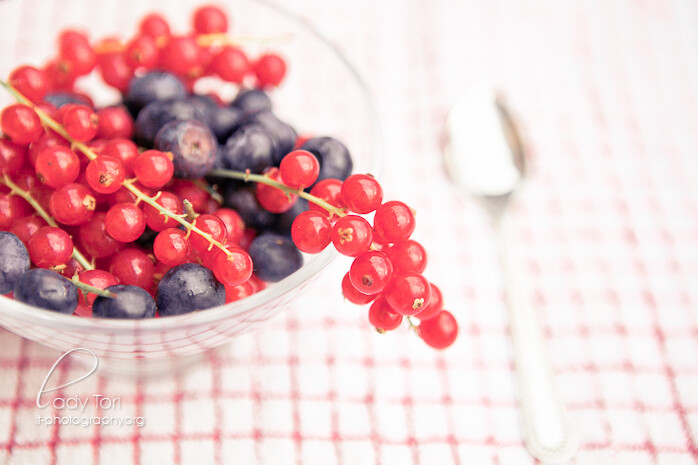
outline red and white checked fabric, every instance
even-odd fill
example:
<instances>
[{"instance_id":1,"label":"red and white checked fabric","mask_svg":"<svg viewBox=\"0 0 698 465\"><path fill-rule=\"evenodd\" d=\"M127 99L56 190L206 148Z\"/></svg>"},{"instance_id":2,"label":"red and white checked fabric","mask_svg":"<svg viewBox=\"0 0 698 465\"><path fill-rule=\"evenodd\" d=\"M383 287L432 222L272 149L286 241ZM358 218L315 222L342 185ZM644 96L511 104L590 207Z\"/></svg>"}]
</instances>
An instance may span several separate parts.
<instances>
[{"instance_id":1,"label":"red and white checked fabric","mask_svg":"<svg viewBox=\"0 0 698 465\"><path fill-rule=\"evenodd\" d=\"M316 2L297 0L290 7L304 13L345 51L366 77L378 103L384 124L388 156L383 182L389 197L407 200L419 212L416 236L429 250L428 276L439 284L462 329L457 344L443 353L431 351L406 330L379 337L367 326L364 310L342 302L338 289L347 261L335 264L305 298L305 309L273 320L259 332L243 337L184 374L150 381L93 377L78 385L80 392L122 397L120 415L145 416L146 427L36 426L35 394L57 353L0 330L0 464L188 464L211 463L272 464L525 464L535 462L524 450L518 422L502 282L494 239L483 211L449 185L439 154L445 114L460 91L483 76L501 88L520 123L530 158L530 180L511 211L522 252L521 271L529 275L530 295L540 312L557 375L580 432L582 446L574 464L698 464L698 219L698 4L689 1L631 0L566 2L544 1L486 1ZM78 376L77 368L63 366L56 371L58 381ZM60 1L63 9L80 8L81 0Z\"/></svg>"}]
</instances>

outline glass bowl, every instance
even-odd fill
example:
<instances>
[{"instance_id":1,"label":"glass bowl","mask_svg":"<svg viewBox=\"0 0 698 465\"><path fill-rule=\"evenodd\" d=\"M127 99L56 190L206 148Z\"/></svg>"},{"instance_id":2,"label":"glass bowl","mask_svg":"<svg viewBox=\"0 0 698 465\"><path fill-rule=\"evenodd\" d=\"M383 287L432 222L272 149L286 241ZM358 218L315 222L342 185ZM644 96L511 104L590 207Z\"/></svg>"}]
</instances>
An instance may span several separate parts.
<instances>
[{"instance_id":1,"label":"glass bowl","mask_svg":"<svg viewBox=\"0 0 698 465\"><path fill-rule=\"evenodd\" d=\"M323 253L306 257L304 266L294 274L245 299L215 308L179 316L133 321L75 317L36 308L0 296L0 325L19 335L64 352L74 348L88 348L99 358L101 365L112 371L142 372L177 366L197 355L228 342L234 337L256 328L274 315L299 306L299 295L338 254L329 246ZM354 158L354 172L380 172L382 144L377 114L364 82L343 54L305 19L279 6L260 0L237 0L223 4L231 20L231 36L238 36L251 57L266 49L275 50L285 57L288 64L288 75L280 88L271 93L275 112L302 134L331 135L345 142ZM200 2L190 1L175 2L115 0L92 2L15 0L0 3L0 76L6 76L19 64L43 65L54 53L56 35L65 27L76 27L87 31L93 41L113 34L125 39L133 34L140 18L151 10L165 14L175 33L188 30L191 13ZM115 97L97 85L98 78L89 77L77 86L86 90L99 102L107 102ZM0 89L0 105L5 106L12 102L8 94Z\"/></svg>"}]
</instances>

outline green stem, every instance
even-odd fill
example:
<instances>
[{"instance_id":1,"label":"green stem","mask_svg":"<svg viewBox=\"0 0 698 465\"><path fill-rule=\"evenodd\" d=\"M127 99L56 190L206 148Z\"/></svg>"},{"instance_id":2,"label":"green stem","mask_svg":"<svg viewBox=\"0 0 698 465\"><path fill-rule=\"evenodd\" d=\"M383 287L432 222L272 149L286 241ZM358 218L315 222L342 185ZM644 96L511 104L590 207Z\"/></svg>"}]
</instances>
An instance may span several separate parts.
<instances>
[{"instance_id":1,"label":"green stem","mask_svg":"<svg viewBox=\"0 0 698 465\"><path fill-rule=\"evenodd\" d=\"M86 293L91 293L100 296L108 298L115 298L116 296L114 293L86 284L80 281L76 275L70 280L76 287L82 290Z\"/></svg>"},{"instance_id":2,"label":"green stem","mask_svg":"<svg viewBox=\"0 0 698 465\"><path fill-rule=\"evenodd\" d=\"M10 189L12 193L21 197L26 200L49 226L58 227L56 222L30 194L29 192L22 189L10 179L6 173L0 181ZM74 247L73 248L72 257L86 270L93 270L94 266L87 260L85 256Z\"/></svg>"}]
</instances>

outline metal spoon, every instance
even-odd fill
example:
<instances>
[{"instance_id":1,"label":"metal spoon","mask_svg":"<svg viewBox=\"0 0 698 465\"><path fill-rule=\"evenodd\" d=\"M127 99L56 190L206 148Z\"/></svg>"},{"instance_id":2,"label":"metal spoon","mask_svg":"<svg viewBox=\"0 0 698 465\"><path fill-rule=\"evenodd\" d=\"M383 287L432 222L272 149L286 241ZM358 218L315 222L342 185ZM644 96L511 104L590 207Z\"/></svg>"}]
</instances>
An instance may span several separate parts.
<instances>
[{"instance_id":1,"label":"metal spoon","mask_svg":"<svg viewBox=\"0 0 698 465\"><path fill-rule=\"evenodd\" d=\"M511 198L523 180L525 167L524 150L515 126L507 110L493 89L481 85L462 96L450 112L447 122L447 143L445 149L445 159L449 174L459 188L480 200L490 214L499 245L507 293L508 311L516 370L522 428L526 447L533 456L545 463L561 463L570 460L578 449L577 435L557 388L539 322L525 292L524 274L516 270L515 250L516 238L511 235L505 212Z\"/></svg>"}]
</instances>

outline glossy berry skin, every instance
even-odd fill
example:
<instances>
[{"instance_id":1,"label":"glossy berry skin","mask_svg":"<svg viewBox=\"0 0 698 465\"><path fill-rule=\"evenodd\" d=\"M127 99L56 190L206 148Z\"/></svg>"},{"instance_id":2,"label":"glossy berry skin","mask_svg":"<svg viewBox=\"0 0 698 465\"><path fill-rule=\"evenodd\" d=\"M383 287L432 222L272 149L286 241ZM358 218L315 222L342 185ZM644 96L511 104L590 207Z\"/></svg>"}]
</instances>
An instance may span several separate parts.
<instances>
[{"instance_id":1,"label":"glossy berry skin","mask_svg":"<svg viewBox=\"0 0 698 465\"><path fill-rule=\"evenodd\" d=\"M411 209L403 203L398 201L389 201L380 206L376 211L374 219L374 232L383 239L388 242L398 242L407 240L415 229L415 219Z\"/></svg>"},{"instance_id":2,"label":"glossy berry skin","mask_svg":"<svg viewBox=\"0 0 698 465\"><path fill-rule=\"evenodd\" d=\"M255 293L253 286L248 282L235 286L225 286L226 299L226 303L234 302L242 299L251 295Z\"/></svg>"},{"instance_id":3,"label":"glossy berry skin","mask_svg":"<svg viewBox=\"0 0 698 465\"><path fill-rule=\"evenodd\" d=\"M27 244L32 235L47 224L42 218L37 215L30 215L15 219L10 227L9 232L13 234L19 238L23 244Z\"/></svg>"},{"instance_id":4,"label":"glossy berry skin","mask_svg":"<svg viewBox=\"0 0 698 465\"><path fill-rule=\"evenodd\" d=\"M150 70L157 66L159 51L156 43L156 39L147 35L140 35L133 38L126 46L124 53L125 63L132 69L140 69Z\"/></svg>"},{"instance_id":5,"label":"glossy berry skin","mask_svg":"<svg viewBox=\"0 0 698 465\"><path fill-rule=\"evenodd\" d=\"M223 222L216 216L209 214L204 214L197 217L192 223L196 227L205 233L209 234L213 239L221 243L225 243L227 235L226 228ZM189 238L191 244L194 249L201 252L207 250L211 247L211 243L205 238L199 234L192 231Z\"/></svg>"},{"instance_id":6,"label":"glossy berry skin","mask_svg":"<svg viewBox=\"0 0 698 465\"><path fill-rule=\"evenodd\" d=\"M364 305L371 302L377 298L380 294L367 295L360 292L355 289L351 282L348 271L344 276L342 280L341 286L343 295L345 299L352 303L359 305Z\"/></svg>"},{"instance_id":7,"label":"glossy berry skin","mask_svg":"<svg viewBox=\"0 0 698 465\"><path fill-rule=\"evenodd\" d=\"M183 314L214 307L224 304L226 299L224 285L218 282L210 270L200 265L192 263L187 263L172 268L166 273L158 284L157 293L157 306L160 316L170 316Z\"/></svg>"},{"instance_id":8,"label":"glossy berry skin","mask_svg":"<svg viewBox=\"0 0 698 465\"><path fill-rule=\"evenodd\" d=\"M312 153L317 157L320 164L320 171L318 177L318 181L330 178L334 178L343 181L351 174L353 167L353 162L349 151L345 145L337 139L330 137L320 137L307 140L300 149L306 150Z\"/></svg>"},{"instance_id":9,"label":"glossy berry skin","mask_svg":"<svg viewBox=\"0 0 698 465\"><path fill-rule=\"evenodd\" d=\"M94 197L86 187L80 184L70 183L54 191L51 195L49 201L49 210L54 219L62 224L71 225L79 225L87 222L91 217L96 207L96 202Z\"/></svg>"},{"instance_id":10,"label":"glossy berry skin","mask_svg":"<svg viewBox=\"0 0 698 465\"><path fill-rule=\"evenodd\" d=\"M0 131L13 142L20 145L27 145L37 139L40 135L43 129L39 116L36 113L31 107L23 104L14 104L4 108L0 114Z\"/></svg>"},{"instance_id":11,"label":"glossy berry skin","mask_svg":"<svg viewBox=\"0 0 698 465\"><path fill-rule=\"evenodd\" d=\"M239 213L246 225L246 226L260 230L267 229L274 223L276 216L263 208L259 203L253 190L246 188L239 188L234 186L228 189L225 195L225 204Z\"/></svg>"},{"instance_id":12,"label":"glossy berry skin","mask_svg":"<svg viewBox=\"0 0 698 465\"><path fill-rule=\"evenodd\" d=\"M250 246L249 253L252 259L254 266L254 272L259 279L268 282L278 282L291 274L301 268L303 262L303 258L300 252L295 246L291 240L283 236L271 233L264 233L253 240Z\"/></svg>"},{"instance_id":13,"label":"glossy berry skin","mask_svg":"<svg viewBox=\"0 0 698 465\"><path fill-rule=\"evenodd\" d=\"M142 288L148 290L152 287L153 283L154 266L152 261L145 253L138 249L134 248L126 248L117 252L111 257L109 269L110 273L116 277L121 284L137 286Z\"/></svg>"},{"instance_id":14,"label":"glossy berry skin","mask_svg":"<svg viewBox=\"0 0 698 465\"><path fill-rule=\"evenodd\" d=\"M139 24L139 31L141 34L149 36L156 39L163 37L168 37L170 34L170 27L166 20L160 15L156 13L151 13L142 18Z\"/></svg>"},{"instance_id":15,"label":"glossy berry skin","mask_svg":"<svg viewBox=\"0 0 698 465\"><path fill-rule=\"evenodd\" d=\"M227 248L229 254L219 249L216 253L211 267L217 279L226 286L234 286L239 285L248 281L252 274L253 266L252 260L249 254L242 249L235 247Z\"/></svg>"},{"instance_id":16,"label":"glossy berry skin","mask_svg":"<svg viewBox=\"0 0 698 465\"><path fill-rule=\"evenodd\" d=\"M44 97L48 89L48 80L44 71L31 66L20 66L11 72L8 79L9 84L14 87L17 91L30 100L35 103L39 103Z\"/></svg>"},{"instance_id":17,"label":"glossy berry skin","mask_svg":"<svg viewBox=\"0 0 698 465\"><path fill-rule=\"evenodd\" d=\"M442 310L438 315L430 319L421 322L417 329L418 335L431 347L438 349L443 349L448 347L453 344L458 334L458 326L456 321L452 314L446 310Z\"/></svg>"},{"instance_id":18,"label":"glossy berry skin","mask_svg":"<svg viewBox=\"0 0 698 465\"><path fill-rule=\"evenodd\" d=\"M168 228L173 228L179 226L179 223L171 217L164 215L154 207L143 202L143 211L147 226L156 231L162 231ZM174 215L181 215L183 212L183 204L179 197L167 191L161 191L160 195L157 197L156 202L161 206Z\"/></svg>"},{"instance_id":19,"label":"glossy berry skin","mask_svg":"<svg viewBox=\"0 0 698 465\"><path fill-rule=\"evenodd\" d=\"M374 301L369 310L369 323L373 326L380 332L390 331L399 327L403 320L403 316L392 309L383 296L380 296Z\"/></svg>"},{"instance_id":20,"label":"glossy berry skin","mask_svg":"<svg viewBox=\"0 0 698 465\"><path fill-rule=\"evenodd\" d=\"M279 170L283 182L290 187L297 189L303 189L314 184L318 176L320 167L317 159L312 153L302 150L296 150L289 153L282 159Z\"/></svg>"},{"instance_id":21,"label":"glossy berry skin","mask_svg":"<svg viewBox=\"0 0 698 465\"><path fill-rule=\"evenodd\" d=\"M35 167L38 179L43 183L53 188L59 188L76 180L80 171L80 163L76 154L69 148L57 145L45 148L38 155L35 163Z\"/></svg>"},{"instance_id":22,"label":"glossy berry skin","mask_svg":"<svg viewBox=\"0 0 698 465\"><path fill-rule=\"evenodd\" d=\"M152 296L145 290L139 287L120 284L109 287L105 289L116 295L115 299L99 296L95 300L92 309L92 315L95 317L125 319L134 319L151 318L155 316L156 312L156 305Z\"/></svg>"},{"instance_id":23,"label":"glossy berry skin","mask_svg":"<svg viewBox=\"0 0 698 465\"><path fill-rule=\"evenodd\" d=\"M347 208L355 213L366 214L376 210L381 204L383 196L382 188L375 178L369 175L359 174L349 176L343 183L342 188L342 199Z\"/></svg>"},{"instance_id":24,"label":"glossy berry skin","mask_svg":"<svg viewBox=\"0 0 698 465\"><path fill-rule=\"evenodd\" d=\"M106 216L106 212L96 212L89 221L81 225L78 231L78 235L79 243L84 250L91 256L95 258L102 258L110 256L120 249L122 243L111 237L106 231L105 220Z\"/></svg>"},{"instance_id":25,"label":"glossy berry skin","mask_svg":"<svg viewBox=\"0 0 698 465\"><path fill-rule=\"evenodd\" d=\"M72 104L67 108L63 114L62 120L64 128L73 139L83 142L90 141L96 136L99 124L99 121L96 113L88 107L83 105Z\"/></svg>"},{"instance_id":26,"label":"glossy berry skin","mask_svg":"<svg viewBox=\"0 0 698 465\"><path fill-rule=\"evenodd\" d=\"M161 262L167 265L174 266L186 263L191 252L191 247L184 231L176 228L168 228L163 230L157 235L153 244L153 252L156 258Z\"/></svg>"},{"instance_id":27,"label":"glossy berry skin","mask_svg":"<svg viewBox=\"0 0 698 465\"><path fill-rule=\"evenodd\" d=\"M134 164L134 172L140 183L148 187L157 189L163 186L172 179L174 172L174 166L171 158L167 154L157 150L147 150L139 155Z\"/></svg>"},{"instance_id":28,"label":"glossy berry skin","mask_svg":"<svg viewBox=\"0 0 698 465\"><path fill-rule=\"evenodd\" d=\"M181 178L198 178L204 176L215 165L218 143L210 129L199 121L191 120L188 121L172 121L168 123L159 130L155 138L155 148L161 151L171 153L173 157L174 173Z\"/></svg>"},{"instance_id":29,"label":"glossy berry skin","mask_svg":"<svg viewBox=\"0 0 698 465\"><path fill-rule=\"evenodd\" d=\"M57 273L45 269L37 268L26 271L15 283L13 297L16 300L35 307L46 309L66 314L72 314L76 309L78 302L78 295L77 288L68 280Z\"/></svg>"},{"instance_id":30,"label":"glossy berry skin","mask_svg":"<svg viewBox=\"0 0 698 465\"><path fill-rule=\"evenodd\" d=\"M39 138L30 145L27 153L30 164L34 167L39 154L47 147L56 146L61 146L70 149L70 144L67 140L55 133L51 132L44 132L39 137Z\"/></svg>"},{"instance_id":31,"label":"glossy berry skin","mask_svg":"<svg viewBox=\"0 0 698 465\"><path fill-rule=\"evenodd\" d=\"M220 157L225 168L233 170L245 171L249 169L253 173L262 173L265 169L273 164L274 145L268 134L264 130L260 125L246 125L236 131L230 136L225 144L220 150Z\"/></svg>"},{"instance_id":32,"label":"glossy berry skin","mask_svg":"<svg viewBox=\"0 0 698 465\"><path fill-rule=\"evenodd\" d=\"M160 64L169 71L181 76L186 76L201 66L201 50L194 37L190 36L173 36L161 51L160 56Z\"/></svg>"},{"instance_id":33,"label":"glossy berry skin","mask_svg":"<svg viewBox=\"0 0 698 465\"><path fill-rule=\"evenodd\" d=\"M281 214L276 216L275 220L270 228L270 232L273 232L290 237L292 233L292 225L298 215L308 210L308 206L309 202L303 198L299 197L291 209Z\"/></svg>"},{"instance_id":34,"label":"glossy berry skin","mask_svg":"<svg viewBox=\"0 0 698 465\"><path fill-rule=\"evenodd\" d=\"M372 242L372 229L370 225L364 218L354 215L348 215L339 219L332 227L331 239L333 244L339 253L352 257L355 257L364 252L369 250Z\"/></svg>"},{"instance_id":35,"label":"glossy berry skin","mask_svg":"<svg viewBox=\"0 0 698 465\"><path fill-rule=\"evenodd\" d=\"M431 290L431 296L428 304L420 312L416 314L416 317L423 321L430 319L436 316L443 308L443 299L442 294L439 288L432 283L430 284Z\"/></svg>"},{"instance_id":36,"label":"glossy berry skin","mask_svg":"<svg viewBox=\"0 0 698 465\"><path fill-rule=\"evenodd\" d=\"M398 273L411 272L422 273L426 267L427 263L427 254L423 246L414 240L406 240L394 244L385 251L392 263L397 274Z\"/></svg>"},{"instance_id":37,"label":"glossy berry skin","mask_svg":"<svg viewBox=\"0 0 698 465\"><path fill-rule=\"evenodd\" d=\"M431 287L429 282L421 274L412 272L395 275L386 286L384 290L384 294L386 299L393 309L400 314L408 316L415 315L422 311L429 303L431 296Z\"/></svg>"},{"instance_id":38,"label":"glossy berry skin","mask_svg":"<svg viewBox=\"0 0 698 465\"><path fill-rule=\"evenodd\" d=\"M97 111L97 115L99 123L97 138L110 140L120 138L129 139L133 136L134 124L133 119L124 106L120 105L116 105L103 108Z\"/></svg>"},{"instance_id":39,"label":"glossy berry skin","mask_svg":"<svg viewBox=\"0 0 698 465\"><path fill-rule=\"evenodd\" d=\"M111 140L105 145L102 151L102 155L112 157L118 159L122 165L126 176L132 173L135 162L139 155L137 144L128 139L119 137Z\"/></svg>"},{"instance_id":40,"label":"glossy berry skin","mask_svg":"<svg viewBox=\"0 0 698 465\"><path fill-rule=\"evenodd\" d=\"M173 183L172 190L182 201L187 200L191 203L194 210L199 213L205 213L211 196L204 189L189 180L178 179Z\"/></svg>"},{"instance_id":41,"label":"glossy berry skin","mask_svg":"<svg viewBox=\"0 0 698 465\"><path fill-rule=\"evenodd\" d=\"M6 294L13 291L15 284L19 280L23 273L29 270L31 264L29 254L26 247L18 237L11 233L2 231L0 234L0 250L2 250L2 254L0 254L0 294Z\"/></svg>"},{"instance_id":42,"label":"glossy berry skin","mask_svg":"<svg viewBox=\"0 0 698 465\"><path fill-rule=\"evenodd\" d=\"M222 79L229 82L241 83L248 72L250 67L248 60L244 52L237 47L231 46L225 46L222 50L215 55L209 66L210 70L216 73Z\"/></svg>"},{"instance_id":43,"label":"glossy berry skin","mask_svg":"<svg viewBox=\"0 0 698 465\"><path fill-rule=\"evenodd\" d=\"M252 114L260 112L268 111L270 112L272 108L272 104L270 98L264 91L257 89L249 89L247 90L242 90L233 101L232 105L242 110L247 114Z\"/></svg>"},{"instance_id":44,"label":"glossy berry skin","mask_svg":"<svg viewBox=\"0 0 698 465\"><path fill-rule=\"evenodd\" d=\"M124 182L126 173L120 159L107 155L100 155L88 163L86 170L86 178L89 185L94 191L103 194L108 194L113 193L120 189Z\"/></svg>"},{"instance_id":45,"label":"glossy berry skin","mask_svg":"<svg viewBox=\"0 0 698 465\"><path fill-rule=\"evenodd\" d=\"M89 270L83 271L78 274L78 278L80 282L84 283L97 288L102 289L119 284L118 279L108 272L103 270ZM91 307L98 295L87 292L85 297L83 291L79 290L80 299L85 298L87 306Z\"/></svg>"},{"instance_id":46,"label":"glossy berry skin","mask_svg":"<svg viewBox=\"0 0 698 465\"><path fill-rule=\"evenodd\" d=\"M38 267L44 268L48 268L64 264L70 259L73 251L73 243L68 233L61 229L56 227L46 226L37 231L30 239L27 248L29 252L32 263Z\"/></svg>"},{"instance_id":47,"label":"glossy berry skin","mask_svg":"<svg viewBox=\"0 0 698 465\"><path fill-rule=\"evenodd\" d=\"M278 188L264 184L258 183L256 186L256 192L257 200L263 208L272 213L282 213L289 210L297 200L297 195L293 194L287 194L282 190ZM269 170L265 175L276 182L282 182L278 169L274 167Z\"/></svg>"},{"instance_id":48,"label":"glossy berry skin","mask_svg":"<svg viewBox=\"0 0 698 465\"><path fill-rule=\"evenodd\" d=\"M16 219L26 216L30 213L30 207L24 200L17 196L9 193L0 193L0 231L4 231L9 230Z\"/></svg>"},{"instance_id":49,"label":"glossy berry skin","mask_svg":"<svg viewBox=\"0 0 698 465\"><path fill-rule=\"evenodd\" d=\"M139 112L135 122L135 139L138 144L147 147L153 147L156 136L161 129L168 123L174 121L181 121L194 120L202 122L207 122L206 116L201 110L201 105L191 98L185 99L175 99L159 100L152 102L147 105Z\"/></svg>"},{"instance_id":50,"label":"glossy berry skin","mask_svg":"<svg viewBox=\"0 0 698 465\"><path fill-rule=\"evenodd\" d=\"M291 229L291 235L294 243L300 251L313 254L318 253L325 249L331 240L332 227L327 217L316 211L309 210L299 214L293 222Z\"/></svg>"},{"instance_id":51,"label":"glossy berry skin","mask_svg":"<svg viewBox=\"0 0 698 465\"><path fill-rule=\"evenodd\" d=\"M255 113L248 118L246 124L252 124L261 126L271 139L273 147L273 163L278 166L285 155L293 150L297 138L297 134L294 128L279 119L276 115L269 111Z\"/></svg>"},{"instance_id":52,"label":"glossy berry skin","mask_svg":"<svg viewBox=\"0 0 698 465\"><path fill-rule=\"evenodd\" d=\"M58 46L59 50L58 57L58 68L65 69L73 76L82 76L90 73L95 66L97 61L96 55L90 46L86 36L81 33L74 31L65 31L58 37Z\"/></svg>"},{"instance_id":53,"label":"glossy berry skin","mask_svg":"<svg viewBox=\"0 0 698 465\"><path fill-rule=\"evenodd\" d=\"M169 72L159 71L152 71L141 76L137 76L130 80L127 92L124 98L124 102L132 115L139 114L140 110L150 103L158 100L175 99L181 99L187 97L187 92L185 87L181 80Z\"/></svg>"},{"instance_id":54,"label":"glossy berry skin","mask_svg":"<svg viewBox=\"0 0 698 465\"><path fill-rule=\"evenodd\" d=\"M371 295L379 293L385 288L393 273L393 268L391 262L384 253L377 251L367 251L356 257L351 265L349 273L351 282L355 289L364 294Z\"/></svg>"},{"instance_id":55,"label":"glossy berry skin","mask_svg":"<svg viewBox=\"0 0 698 465\"><path fill-rule=\"evenodd\" d=\"M209 112L209 120L208 125L218 140L219 144L224 145L228 139L242 124L244 120L242 110L232 106L228 106L224 107L217 107Z\"/></svg>"},{"instance_id":56,"label":"glossy berry skin","mask_svg":"<svg viewBox=\"0 0 698 465\"><path fill-rule=\"evenodd\" d=\"M245 228L245 224L240 215L235 210L228 208L218 208L213 213L213 215L219 218L225 226L226 230L227 243L238 244L242 238Z\"/></svg>"},{"instance_id":57,"label":"glossy berry skin","mask_svg":"<svg viewBox=\"0 0 698 465\"><path fill-rule=\"evenodd\" d=\"M23 146L14 143L7 139L0 137L0 174L15 174L20 169L27 159L27 148Z\"/></svg>"},{"instance_id":58,"label":"glossy berry skin","mask_svg":"<svg viewBox=\"0 0 698 465\"><path fill-rule=\"evenodd\" d=\"M111 237L120 242L132 242L139 238L145 230L146 224L144 215L142 211L138 206L128 203L121 203L113 206L107 211L105 218L105 227L107 232Z\"/></svg>"},{"instance_id":59,"label":"glossy berry skin","mask_svg":"<svg viewBox=\"0 0 698 465\"><path fill-rule=\"evenodd\" d=\"M118 53L110 53L100 56L100 64L99 68L103 81L108 85L113 87L120 92L126 92L129 83L133 76L133 68L128 64L124 53L116 52Z\"/></svg>"},{"instance_id":60,"label":"glossy berry skin","mask_svg":"<svg viewBox=\"0 0 698 465\"><path fill-rule=\"evenodd\" d=\"M253 70L256 76L258 85L262 88L267 87L275 87L279 85L285 76L286 70L286 65L284 60L280 56L271 53L260 56L253 65Z\"/></svg>"},{"instance_id":61,"label":"glossy berry skin","mask_svg":"<svg viewBox=\"0 0 698 465\"><path fill-rule=\"evenodd\" d=\"M195 10L193 17L193 26L195 31L200 34L226 33L228 29L228 23L226 15L220 8L213 6L202 6Z\"/></svg>"},{"instance_id":62,"label":"glossy berry skin","mask_svg":"<svg viewBox=\"0 0 698 465\"><path fill-rule=\"evenodd\" d=\"M335 179L325 179L316 183L310 191L310 194L323 200L340 209L344 208L343 200L342 200L341 195L342 181ZM308 207L312 210L318 211L329 217L330 213L325 209L311 202Z\"/></svg>"}]
</instances>

